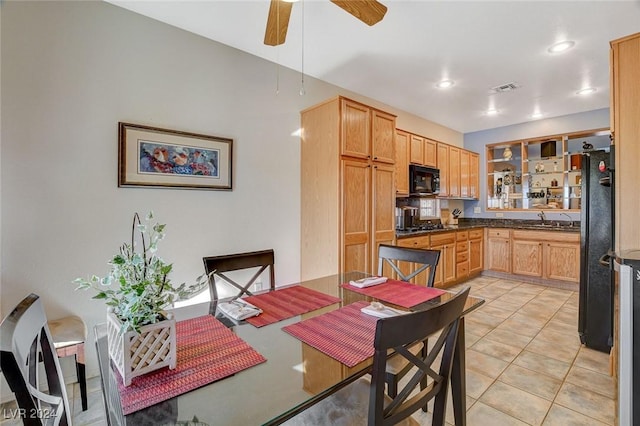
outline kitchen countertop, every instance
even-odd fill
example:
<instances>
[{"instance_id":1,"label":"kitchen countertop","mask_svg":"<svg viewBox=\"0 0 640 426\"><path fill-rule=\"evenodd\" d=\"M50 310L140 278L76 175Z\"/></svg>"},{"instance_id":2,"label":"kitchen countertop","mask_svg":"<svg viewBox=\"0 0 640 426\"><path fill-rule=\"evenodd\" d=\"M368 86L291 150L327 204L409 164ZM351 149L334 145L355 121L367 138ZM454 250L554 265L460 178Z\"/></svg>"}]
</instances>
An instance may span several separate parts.
<instances>
[{"instance_id":1,"label":"kitchen countertop","mask_svg":"<svg viewBox=\"0 0 640 426\"><path fill-rule=\"evenodd\" d=\"M540 220L495 219L460 219L458 225L445 225L443 229L426 230L406 231L396 230L396 237L399 239L454 231L481 228L501 228L531 230L562 232L571 232L580 233L580 221L574 221L572 227L570 221L545 221L544 226Z\"/></svg>"}]
</instances>

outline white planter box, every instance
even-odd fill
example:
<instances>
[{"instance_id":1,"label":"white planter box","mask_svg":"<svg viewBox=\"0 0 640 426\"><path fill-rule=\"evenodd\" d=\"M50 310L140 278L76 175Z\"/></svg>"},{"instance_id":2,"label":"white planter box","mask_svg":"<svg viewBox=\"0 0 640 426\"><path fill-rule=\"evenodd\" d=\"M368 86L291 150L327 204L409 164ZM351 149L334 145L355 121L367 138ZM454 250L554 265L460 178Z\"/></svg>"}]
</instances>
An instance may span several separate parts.
<instances>
[{"instance_id":1,"label":"white planter box","mask_svg":"<svg viewBox=\"0 0 640 426\"><path fill-rule=\"evenodd\" d=\"M125 386L129 386L133 377L142 375L166 366L173 370L176 366L176 321L170 313L168 319L155 324L146 325L141 328L140 333L130 331L123 334L120 333L121 324L119 319L110 311L107 315L107 324L109 356L113 361L123 380Z\"/></svg>"}]
</instances>

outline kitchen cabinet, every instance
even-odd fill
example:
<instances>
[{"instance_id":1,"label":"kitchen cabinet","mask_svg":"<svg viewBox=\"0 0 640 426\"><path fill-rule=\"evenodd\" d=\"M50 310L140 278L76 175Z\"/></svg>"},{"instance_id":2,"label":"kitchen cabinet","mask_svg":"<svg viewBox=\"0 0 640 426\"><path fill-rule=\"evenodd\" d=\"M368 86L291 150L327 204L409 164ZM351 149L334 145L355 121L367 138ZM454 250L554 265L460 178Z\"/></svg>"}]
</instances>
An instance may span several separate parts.
<instances>
[{"instance_id":1,"label":"kitchen cabinet","mask_svg":"<svg viewBox=\"0 0 640 426\"><path fill-rule=\"evenodd\" d=\"M460 149L453 146L449 146L449 151L448 155L449 159L448 176L448 193L449 197L453 198L457 198L461 196L460 189Z\"/></svg>"},{"instance_id":2,"label":"kitchen cabinet","mask_svg":"<svg viewBox=\"0 0 640 426\"><path fill-rule=\"evenodd\" d=\"M396 190L396 196L409 196L409 175L408 171L409 161L409 152L410 134L401 130L396 130L396 148L395 152L396 158L395 164Z\"/></svg>"},{"instance_id":3,"label":"kitchen cabinet","mask_svg":"<svg viewBox=\"0 0 640 426\"><path fill-rule=\"evenodd\" d=\"M502 228L487 228L486 242L486 259L487 269L499 272L511 273L511 251L510 230Z\"/></svg>"},{"instance_id":4,"label":"kitchen cabinet","mask_svg":"<svg viewBox=\"0 0 640 426\"><path fill-rule=\"evenodd\" d=\"M437 168L437 142L429 139L424 138L424 154L423 165L430 167Z\"/></svg>"},{"instance_id":5,"label":"kitchen cabinet","mask_svg":"<svg viewBox=\"0 0 640 426\"><path fill-rule=\"evenodd\" d=\"M430 249L430 236L420 236L418 237L407 238L398 240L397 245L401 247L424 249ZM399 268L405 276L413 272L422 265L406 262L398 262L398 266ZM428 275L428 269L413 277L410 282L420 285L425 286L427 285Z\"/></svg>"},{"instance_id":6,"label":"kitchen cabinet","mask_svg":"<svg viewBox=\"0 0 640 426\"><path fill-rule=\"evenodd\" d=\"M637 164L640 156L640 91L640 32L611 42L610 58L611 86L610 107L612 132L615 151L616 179L615 186L615 250L617 254L625 250L637 249L640 238L640 223L636 216L640 210L640 193L637 189L637 184L640 180L640 169Z\"/></svg>"},{"instance_id":7,"label":"kitchen cabinet","mask_svg":"<svg viewBox=\"0 0 640 426\"><path fill-rule=\"evenodd\" d=\"M441 253L436 271L434 282L434 287L445 287L456 281L456 232L446 232L444 233L438 233L431 235L430 248L434 250L440 250Z\"/></svg>"},{"instance_id":8,"label":"kitchen cabinet","mask_svg":"<svg viewBox=\"0 0 640 426\"><path fill-rule=\"evenodd\" d=\"M469 231L469 274L473 275L481 273L483 269L484 253L484 229L473 229Z\"/></svg>"},{"instance_id":9,"label":"kitchen cabinet","mask_svg":"<svg viewBox=\"0 0 640 426\"><path fill-rule=\"evenodd\" d=\"M411 134L410 137L410 163L419 165L423 165L424 159L424 138L417 135Z\"/></svg>"},{"instance_id":10,"label":"kitchen cabinet","mask_svg":"<svg viewBox=\"0 0 640 426\"><path fill-rule=\"evenodd\" d=\"M337 97L302 111L301 119L304 130L301 140L301 278L310 279L347 270L358 270L377 273L377 248L380 243L392 244L395 239L394 209L395 205L395 116L343 97Z\"/></svg>"},{"instance_id":11,"label":"kitchen cabinet","mask_svg":"<svg viewBox=\"0 0 640 426\"><path fill-rule=\"evenodd\" d=\"M580 234L576 232L542 231L526 230L512 230L512 268L511 273L549 280L556 280L579 283L580 263Z\"/></svg>"},{"instance_id":12,"label":"kitchen cabinet","mask_svg":"<svg viewBox=\"0 0 640 426\"><path fill-rule=\"evenodd\" d=\"M479 199L479 154L471 152L470 155L469 178L469 197L473 199Z\"/></svg>"},{"instance_id":13,"label":"kitchen cabinet","mask_svg":"<svg viewBox=\"0 0 640 426\"><path fill-rule=\"evenodd\" d=\"M449 195L449 145L442 143L437 143L437 167L440 172L440 189L439 196L447 198Z\"/></svg>"},{"instance_id":14,"label":"kitchen cabinet","mask_svg":"<svg viewBox=\"0 0 640 426\"><path fill-rule=\"evenodd\" d=\"M460 150L459 162L460 188L460 196L463 198L470 198L470 152L465 150Z\"/></svg>"},{"instance_id":15,"label":"kitchen cabinet","mask_svg":"<svg viewBox=\"0 0 640 426\"><path fill-rule=\"evenodd\" d=\"M468 237L469 235L468 231L457 231L456 234L456 280L461 280L467 278L469 275L469 241Z\"/></svg>"}]
</instances>

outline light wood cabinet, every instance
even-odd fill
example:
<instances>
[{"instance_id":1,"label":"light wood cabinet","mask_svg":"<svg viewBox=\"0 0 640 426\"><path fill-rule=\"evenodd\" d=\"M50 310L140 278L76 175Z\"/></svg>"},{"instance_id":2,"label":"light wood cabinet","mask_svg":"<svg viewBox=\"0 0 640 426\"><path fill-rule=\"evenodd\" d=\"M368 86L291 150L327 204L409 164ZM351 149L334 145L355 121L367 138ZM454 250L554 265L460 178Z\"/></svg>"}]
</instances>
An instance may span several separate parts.
<instances>
[{"instance_id":1,"label":"light wood cabinet","mask_svg":"<svg viewBox=\"0 0 640 426\"><path fill-rule=\"evenodd\" d=\"M441 253L436 271L434 283L434 287L444 287L456 281L456 259L455 255L456 245L456 236L455 232L447 232L445 233L439 233L431 235L431 249L436 250L440 250Z\"/></svg>"},{"instance_id":2,"label":"light wood cabinet","mask_svg":"<svg viewBox=\"0 0 640 426\"><path fill-rule=\"evenodd\" d=\"M511 252L510 229L491 229L487 228L486 261L487 269L500 272L511 273Z\"/></svg>"},{"instance_id":3,"label":"light wood cabinet","mask_svg":"<svg viewBox=\"0 0 640 426\"><path fill-rule=\"evenodd\" d=\"M483 240L484 233L484 229L473 229L469 231L469 274L472 275L479 273L483 270L484 250L484 238Z\"/></svg>"},{"instance_id":4,"label":"light wood cabinet","mask_svg":"<svg viewBox=\"0 0 640 426\"><path fill-rule=\"evenodd\" d=\"M473 199L479 199L479 154L471 152L470 155L469 178L469 197Z\"/></svg>"},{"instance_id":5,"label":"light wood cabinet","mask_svg":"<svg viewBox=\"0 0 640 426\"><path fill-rule=\"evenodd\" d=\"M558 280L570 282L579 282L580 264L580 234L554 231L512 230L512 273L552 280Z\"/></svg>"},{"instance_id":6,"label":"light wood cabinet","mask_svg":"<svg viewBox=\"0 0 640 426\"><path fill-rule=\"evenodd\" d=\"M409 175L408 171L409 161L409 149L410 137L409 133L401 130L396 130L396 160L395 165L396 173L395 171L396 181L396 196L409 196Z\"/></svg>"},{"instance_id":7,"label":"light wood cabinet","mask_svg":"<svg viewBox=\"0 0 640 426\"><path fill-rule=\"evenodd\" d=\"M456 261L456 280L461 280L467 278L469 275L469 242L468 238L469 234L468 231L457 231L456 234L456 255L455 253Z\"/></svg>"},{"instance_id":8,"label":"light wood cabinet","mask_svg":"<svg viewBox=\"0 0 640 426\"><path fill-rule=\"evenodd\" d=\"M410 163L420 165L422 165L424 160L424 138L417 135L411 134L410 139Z\"/></svg>"},{"instance_id":9,"label":"light wood cabinet","mask_svg":"<svg viewBox=\"0 0 640 426\"><path fill-rule=\"evenodd\" d=\"M610 60L611 80L611 101L610 105L612 132L615 149L616 180L615 185L615 253L620 253L624 250L637 249L640 238L640 223L637 219L637 213L640 209L640 193L637 189L637 184L640 180L640 169L636 166L640 156L640 89L640 32L611 42Z\"/></svg>"},{"instance_id":10,"label":"light wood cabinet","mask_svg":"<svg viewBox=\"0 0 640 426\"><path fill-rule=\"evenodd\" d=\"M394 208L395 204L395 116L342 97L337 97L305 110L301 114L303 133L301 143L301 279L310 279L349 270L357 270L375 273L377 268L377 246L382 243L393 243L395 236Z\"/></svg>"},{"instance_id":11,"label":"light wood cabinet","mask_svg":"<svg viewBox=\"0 0 640 426\"><path fill-rule=\"evenodd\" d=\"M442 143L437 143L437 167L440 172L440 188L439 197L447 197L450 195L449 190L449 145Z\"/></svg>"},{"instance_id":12,"label":"light wood cabinet","mask_svg":"<svg viewBox=\"0 0 640 426\"><path fill-rule=\"evenodd\" d=\"M460 150L459 162L460 186L460 195L462 198L466 198L470 197L470 152L465 150Z\"/></svg>"},{"instance_id":13,"label":"light wood cabinet","mask_svg":"<svg viewBox=\"0 0 640 426\"><path fill-rule=\"evenodd\" d=\"M518 240L514 237L512 244L513 251L512 264L512 273L516 274L541 277L543 272L542 267L542 243L538 241L525 241Z\"/></svg>"},{"instance_id":14,"label":"light wood cabinet","mask_svg":"<svg viewBox=\"0 0 640 426\"><path fill-rule=\"evenodd\" d=\"M460 190L460 149L456 147L449 146L449 161L448 178L449 184L448 193L449 197L461 197Z\"/></svg>"},{"instance_id":15,"label":"light wood cabinet","mask_svg":"<svg viewBox=\"0 0 640 426\"><path fill-rule=\"evenodd\" d=\"M429 139L424 138L424 155L423 164L430 167L437 168L437 142Z\"/></svg>"},{"instance_id":16,"label":"light wood cabinet","mask_svg":"<svg viewBox=\"0 0 640 426\"><path fill-rule=\"evenodd\" d=\"M430 249L430 236L419 236L417 237L407 238L398 240L398 246L403 247L422 249ZM399 262L398 266L399 268L405 276L413 272L422 265L406 262ZM427 285L428 275L428 269L413 277L410 282L420 285L425 286Z\"/></svg>"}]
</instances>

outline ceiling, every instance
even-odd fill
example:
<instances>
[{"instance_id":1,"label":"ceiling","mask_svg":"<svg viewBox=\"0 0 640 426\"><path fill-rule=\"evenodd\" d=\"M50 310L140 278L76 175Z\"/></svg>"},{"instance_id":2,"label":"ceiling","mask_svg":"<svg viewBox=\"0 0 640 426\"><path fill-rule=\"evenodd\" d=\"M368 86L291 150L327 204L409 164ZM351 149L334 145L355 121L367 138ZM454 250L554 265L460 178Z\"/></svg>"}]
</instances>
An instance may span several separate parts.
<instances>
[{"instance_id":1,"label":"ceiling","mask_svg":"<svg viewBox=\"0 0 640 426\"><path fill-rule=\"evenodd\" d=\"M609 107L609 41L640 31L640 1L424 1L379 0L389 8L385 18L371 28L327 0L304 0L294 4L285 45L277 47L263 45L264 33L270 0L193 1L107 0L114 4L299 71L304 56L304 73L464 133L531 121L533 112L539 112L545 118ZM564 39L575 41L575 47L560 54L548 53L549 45ZM520 87L509 92L493 93L491 89L507 83L515 83ZM456 85L446 90L434 87L441 79L452 79ZM577 95L577 91L588 86L598 90L590 95ZM497 115L487 115L488 108L498 109Z\"/></svg>"}]
</instances>

